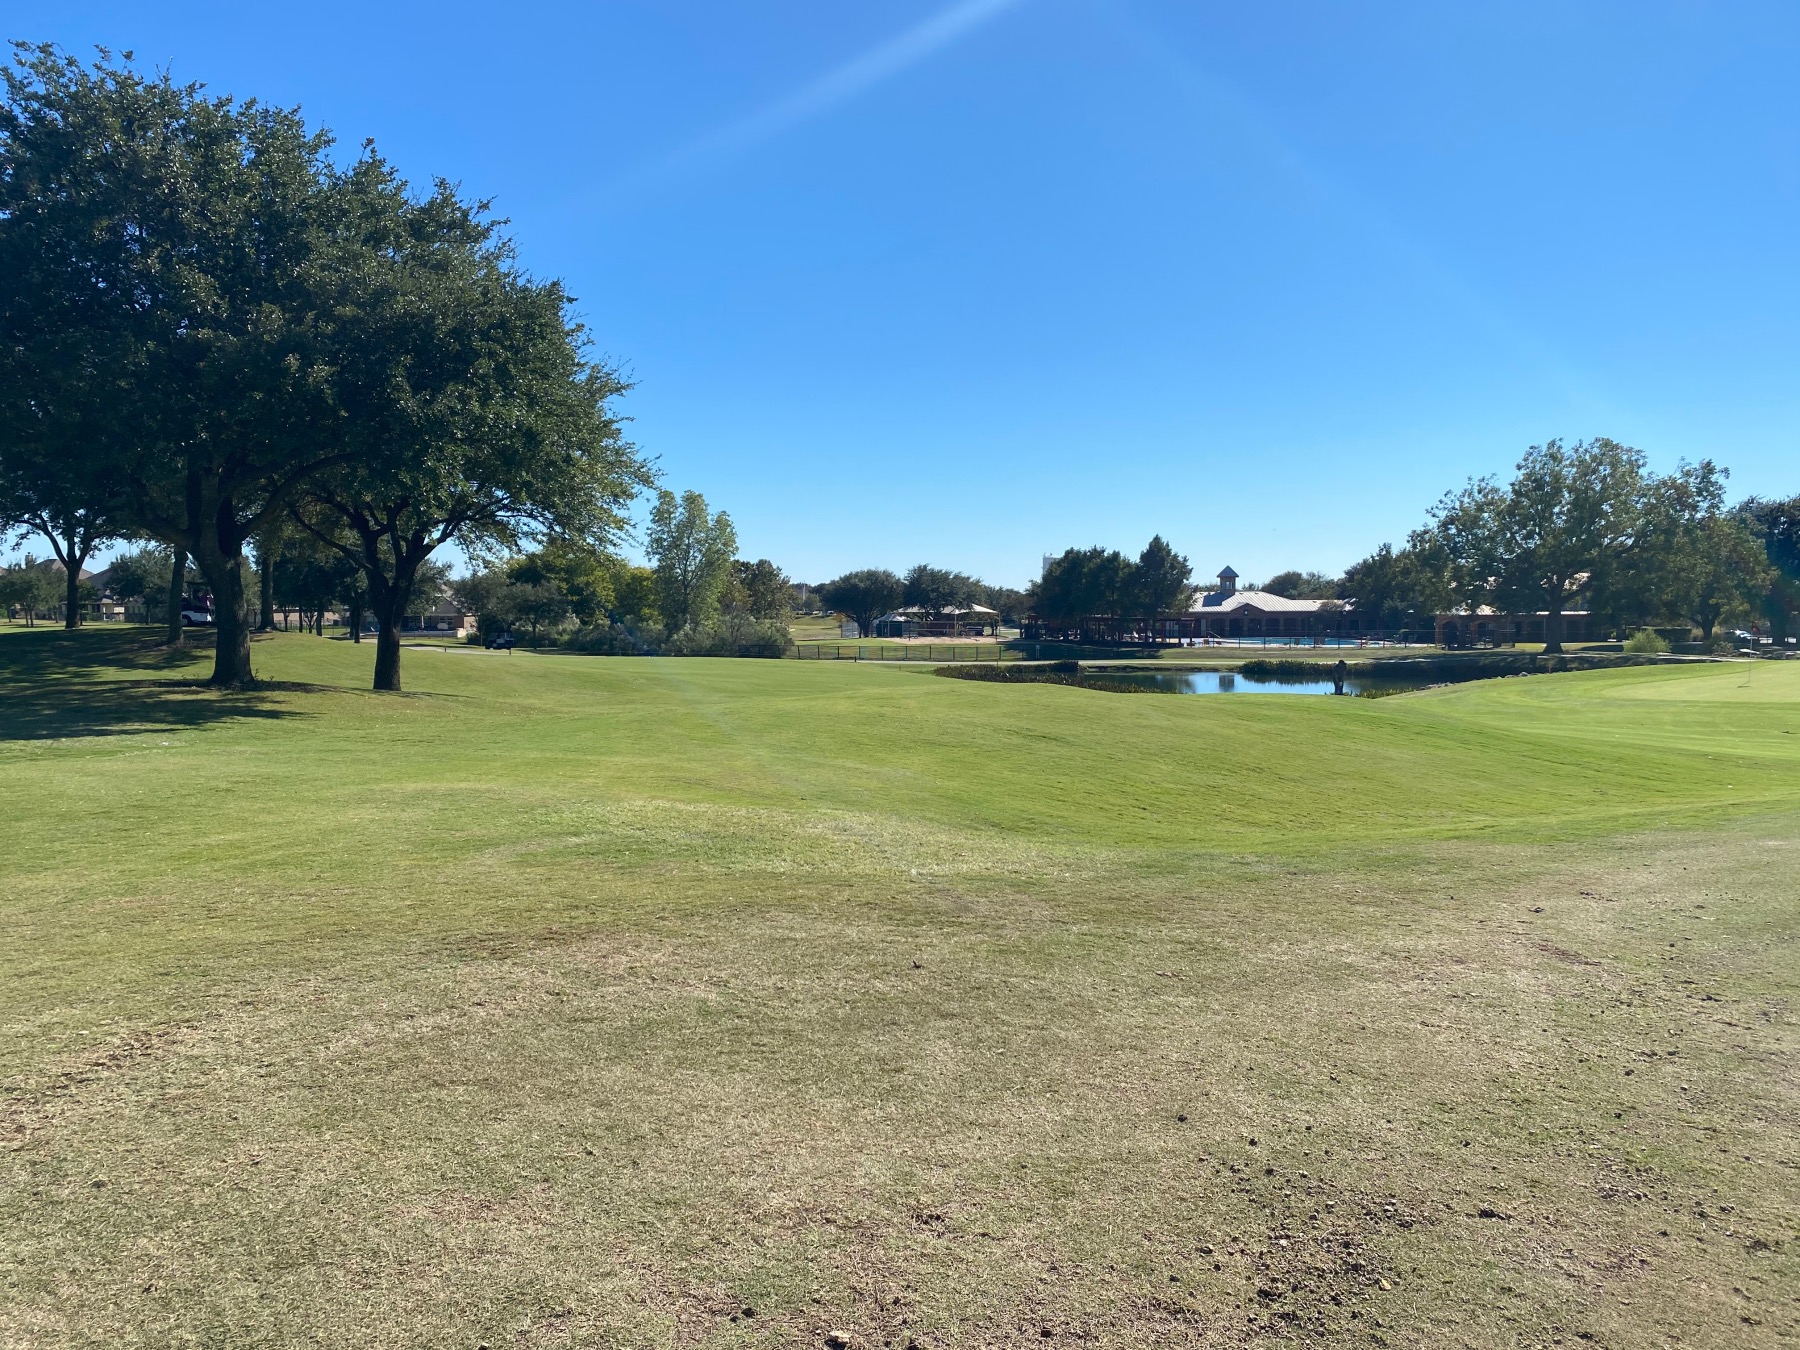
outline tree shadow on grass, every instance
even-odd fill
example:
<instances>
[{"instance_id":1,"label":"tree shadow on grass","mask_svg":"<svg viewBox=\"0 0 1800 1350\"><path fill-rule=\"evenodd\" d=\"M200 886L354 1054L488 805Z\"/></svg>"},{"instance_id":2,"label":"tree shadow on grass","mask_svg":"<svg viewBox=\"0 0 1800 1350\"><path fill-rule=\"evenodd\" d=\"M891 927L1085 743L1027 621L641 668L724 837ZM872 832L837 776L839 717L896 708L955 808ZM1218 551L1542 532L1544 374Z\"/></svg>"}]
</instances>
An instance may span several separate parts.
<instances>
[{"instance_id":1,"label":"tree shadow on grass","mask_svg":"<svg viewBox=\"0 0 1800 1350\"><path fill-rule=\"evenodd\" d=\"M91 628L70 632L46 629L0 635L0 742L131 734L187 729L245 719L281 720L301 714L273 705L271 694L296 686L266 685L243 691L214 691L203 684L211 640L174 648L163 647L154 631L141 628Z\"/></svg>"}]
</instances>

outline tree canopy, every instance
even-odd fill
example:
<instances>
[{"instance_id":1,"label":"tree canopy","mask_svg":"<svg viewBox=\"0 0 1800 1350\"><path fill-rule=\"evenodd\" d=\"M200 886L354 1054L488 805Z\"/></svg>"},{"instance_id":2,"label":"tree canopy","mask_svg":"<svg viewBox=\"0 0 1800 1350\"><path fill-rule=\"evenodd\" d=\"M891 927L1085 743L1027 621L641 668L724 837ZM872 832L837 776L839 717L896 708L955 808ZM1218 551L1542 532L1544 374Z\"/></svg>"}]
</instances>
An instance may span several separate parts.
<instances>
[{"instance_id":1,"label":"tree canopy","mask_svg":"<svg viewBox=\"0 0 1800 1350\"><path fill-rule=\"evenodd\" d=\"M662 615L670 633L704 625L717 615L721 596L729 579L737 545L735 529L728 515L722 511L712 515L703 494L690 490L679 497L665 489L658 492L651 514L646 543L660 587Z\"/></svg>"},{"instance_id":2,"label":"tree canopy","mask_svg":"<svg viewBox=\"0 0 1800 1350\"><path fill-rule=\"evenodd\" d=\"M334 348L344 389L346 457L309 477L290 508L303 527L360 567L379 630L374 687L400 689L399 625L412 599L418 568L439 548L453 541L470 550L510 550L554 536L593 550L608 546L624 529L623 507L650 478L608 405L628 387L612 370L585 360L583 330L571 318L560 282L536 282L518 270L510 243L498 235L481 204L462 200L447 183L418 199L386 163L367 153L341 184L355 228L354 249L364 260L341 299Z\"/></svg>"},{"instance_id":3,"label":"tree canopy","mask_svg":"<svg viewBox=\"0 0 1800 1350\"><path fill-rule=\"evenodd\" d=\"M1342 596L1354 604L1367 626L1384 632L1431 628L1434 616L1453 603L1446 577L1447 562L1433 532L1422 530L1413 533L1407 545L1398 551L1386 542L1373 554L1348 568L1340 585Z\"/></svg>"},{"instance_id":4,"label":"tree canopy","mask_svg":"<svg viewBox=\"0 0 1800 1350\"><path fill-rule=\"evenodd\" d=\"M1754 601L1776 639L1784 641L1792 634L1795 616L1800 613L1800 496L1783 500L1747 499L1732 514L1762 549L1762 565L1752 586Z\"/></svg>"},{"instance_id":5,"label":"tree canopy","mask_svg":"<svg viewBox=\"0 0 1800 1350\"><path fill-rule=\"evenodd\" d=\"M607 406L626 386L612 370L589 361L561 285L526 277L484 209L442 183L420 197L370 148L345 168L331 160L329 134L308 129L297 112L208 94L103 54L91 67L44 46L21 48L0 111L0 345L0 492L25 479L42 496L66 498L48 467L65 450L79 466L81 500L96 529L153 538L192 557L215 596L218 630L214 683L236 686L251 678L243 546L273 518L288 512L317 538L357 561L381 626L376 687L399 688L397 620L426 557L447 542L508 547L551 534L602 542L622 528L622 505L650 479Z\"/></svg>"},{"instance_id":6,"label":"tree canopy","mask_svg":"<svg viewBox=\"0 0 1800 1350\"><path fill-rule=\"evenodd\" d=\"M981 602L983 587L979 581L969 575L920 563L909 570L903 579L902 604L918 607L935 617L954 609L964 609Z\"/></svg>"},{"instance_id":7,"label":"tree canopy","mask_svg":"<svg viewBox=\"0 0 1800 1350\"><path fill-rule=\"evenodd\" d=\"M1051 560L1029 593L1031 612L1048 625L1100 635L1122 636L1128 627L1152 633L1156 619L1181 609L1190 593L1191 565L1159 536L1154 536L1135 561L1120 551L1101 548L1071 549Z\"/></svg>"},{"instance_id":8,"label":"tree canopy","mask_svg":"<svg viewBox=\"0 0 1800 1350\"><path fill-rule=\"evenodd\" d=\"M1321 600L1343 598L1341 594L1342 580L1318 572L1290 570L1277 573L1262 585L1260 589L1270 594L1290 599Z\"/></svg>"},{"instance_id":9,"label":"tree canopy","mask_svg":"<svg viewBox=\"0 0 1800 1350\"><path fill-rule=\"evenodd\" d=\"M753 562L740 559L733 562L724 607L740 611L760 620L784 621L792 609L792 581L771 560L764 558Z\"/></svg>"},{"instance_id":10,"label":"tree canopy","mask_svg":"<svg viewBox=\"0 0 1800 1350\"><path fill-rule=\"evenodd\" d=\"M856 622L863 636L870 636L879 617L896 609L903 603L905 588L901 578L887 569L860 569L842 575L822 585L819 591L826 604L834 611L845 615Z\"/></svg>"},{"instance_id":11,"label":"tree canopy","mask_svg":"<svg viewBox=\"0 0 1800 1350\"><path fill-rule=\"evenodd\" d=\"M1644 521L1644 454L1607 438L1565 446L1555 439L1531 448L1518 463L1514 480L1504 488L1491 479L1478 480L1441 501L1433 516L1455 593L1472 607L1485 602L1507 610L1545 611L1545 651L1561 651L1562 616L1624 561Z\"/></svg>"},{"instance_id":12,"label":"tree canopy","mask_svg":"<svg viewBox=\"0 0 1800 1350\"><path fill-rule=\"evenodd\" d=\"M48 46L21 48L19 62L5 71L0 131L0 272L11 280L0 292L0 460L14 467L77 435L86 480L109 494L89 504L127 529L188 552L200 567L217 600L219 631L214 683L239 684L251 678L241 562L244 541L269 514L282 509L308 475L343 458L326 335L332 309L334 189L339 176L327 157L329 137L307 130L297 113L204 94L165 75L148 79L106 53L90 68Z\"/></svg>"}]
</instances>

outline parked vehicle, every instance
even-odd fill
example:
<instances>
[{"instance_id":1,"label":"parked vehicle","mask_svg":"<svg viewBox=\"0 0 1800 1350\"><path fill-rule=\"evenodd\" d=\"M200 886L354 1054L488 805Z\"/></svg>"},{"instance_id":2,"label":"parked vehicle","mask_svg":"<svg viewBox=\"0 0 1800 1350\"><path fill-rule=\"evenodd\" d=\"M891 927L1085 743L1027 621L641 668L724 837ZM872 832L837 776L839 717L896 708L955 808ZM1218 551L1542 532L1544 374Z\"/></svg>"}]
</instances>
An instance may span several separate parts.
<instances>
[{"instance_id":1,"label":"parked vehicle","mask_svg":"<svg viewBox=\"0 0 1800 1350\"><path fill-rule=\"evenodd\" d=\"M490 635L486 638L485 645L489 650L510 650L515 646L513 636L510 632L502 631Z\"/></svg>"},{"instance_id":2,"label":"parked vehicle","mask_svg":"<svg viewBox=\"0 0 1800 1350\"><path fill-rule=\"evenodd\" d=\"M206 626L215 626L216 618L210 597L187 597L182 600L181 620L183 627Z\"/></svg>"}]
</instances>

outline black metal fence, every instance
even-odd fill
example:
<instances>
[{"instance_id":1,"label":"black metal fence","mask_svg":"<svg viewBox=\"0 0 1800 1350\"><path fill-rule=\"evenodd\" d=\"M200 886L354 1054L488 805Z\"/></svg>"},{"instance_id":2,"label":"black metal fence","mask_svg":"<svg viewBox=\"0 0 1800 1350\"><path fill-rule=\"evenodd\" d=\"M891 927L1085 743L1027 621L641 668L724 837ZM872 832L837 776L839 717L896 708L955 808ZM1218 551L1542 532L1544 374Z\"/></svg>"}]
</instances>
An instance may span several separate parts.
<instances>
[{"instance_id":1,"label":"black metal fence","mask_svg":"<svg viewBox=\"0 0 1800 1350\"><path fill-rule=\"evenodd\" d=\"M854 643L805 643L796 648L797 658L804 660L955 662L1001 661L1021 658L1021 653L1009 650L996 643L887 643L870 641Z\"/></svg>"}]
</instances>

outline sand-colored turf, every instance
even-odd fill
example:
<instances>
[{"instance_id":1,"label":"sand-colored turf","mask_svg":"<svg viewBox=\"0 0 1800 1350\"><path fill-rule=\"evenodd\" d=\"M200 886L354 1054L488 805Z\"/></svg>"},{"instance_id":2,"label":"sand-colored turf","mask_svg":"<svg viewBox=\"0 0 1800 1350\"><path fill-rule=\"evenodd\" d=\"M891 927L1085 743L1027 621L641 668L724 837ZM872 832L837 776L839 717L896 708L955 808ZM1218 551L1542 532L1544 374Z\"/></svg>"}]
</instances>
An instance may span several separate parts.
<instances>
[{"instance_id":1,"label":"sand-colored turf","mask_svg":"<svg viewBox=\"0 0 1800 1350\"><path fill-rule=\"evenodd\" d=\"M0 1345L534 1346L1014 1345L1787 1346L1800 1334L1800 915L1800 662L1643 669L1511 679L1381 699L1120 696L1064 687L987 685L851 663L639 660L409 650L406 696L365 694L372 649L291 635L257 643L259 692L221 696L193 686L204 660L162 655L138 631L0 632L0 1083Z\"/></svg>"}]
</instances>

